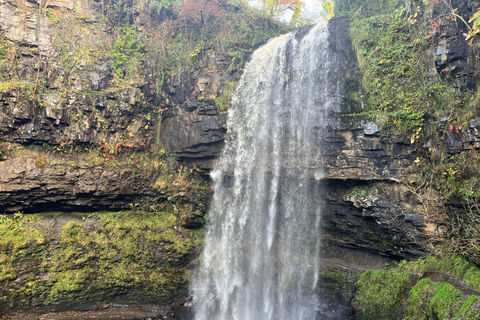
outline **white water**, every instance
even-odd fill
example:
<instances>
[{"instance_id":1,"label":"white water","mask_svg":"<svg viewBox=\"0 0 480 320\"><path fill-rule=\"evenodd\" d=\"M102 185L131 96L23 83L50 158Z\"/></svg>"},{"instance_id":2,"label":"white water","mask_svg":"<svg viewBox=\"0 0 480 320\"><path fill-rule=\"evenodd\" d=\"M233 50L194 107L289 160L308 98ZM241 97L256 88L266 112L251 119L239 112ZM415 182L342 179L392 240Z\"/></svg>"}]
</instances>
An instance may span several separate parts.
<instances>
[{"instance_id":1,"label":"white water","mask_svg":"<svg viewBox=\"0 0 480 320\"><path fill-rule=\"evenodd\" d=\"M321 199L318 194L319 182L323 175L320 138L328 124L328 114L339 106L339 98L334 63L328 44L327 23L314 26L305 36L305 30L275 38L256 51L246 68L233 100L233 105L229 112L228 129L229 135L224 152L212 176L214 183L214 195L210 211L205 247L201 264L191 285L197 320L276 320L319 319L318 309L321 303L315 293L319 267Z\"/></svg>"}]
</instances>

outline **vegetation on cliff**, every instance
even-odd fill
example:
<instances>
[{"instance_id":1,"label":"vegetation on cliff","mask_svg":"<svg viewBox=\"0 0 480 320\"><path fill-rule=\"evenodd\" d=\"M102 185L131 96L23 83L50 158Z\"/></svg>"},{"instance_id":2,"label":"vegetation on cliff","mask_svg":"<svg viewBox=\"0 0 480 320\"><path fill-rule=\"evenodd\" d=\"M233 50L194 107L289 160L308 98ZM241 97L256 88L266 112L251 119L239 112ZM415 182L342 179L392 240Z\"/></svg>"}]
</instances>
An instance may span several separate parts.
<instances>
[{"instance_id":1,"label":"vegetation on cliff","mask_svg":"<svg viewBox=\"0 0 480 320\"><path fill-rule=\"evenodd\" d=\"M452 7L448 1L385 1L381 2L338 0L335 7L337 15L347 15L351 21L350 32L359 63L359 73L362 79L361 93L357 96L364 107L359 114L369 115L382 128L386 137L410 142L418 151L415 166L420 168L422 172L420 179L407 182L419 196L431 189L438 193L437 201L448 204L449 208L452 249L473 259L478 255L478 248L475 242L478 210L476 205L479 198L476 191L479 180L476 162L476 148L473 130L478 113L478 92L475 85L478 80L475 58L477 36L471 27L464 24L467 20L475 27L477 4L468 10L467 4L461 1ZM458 36L459 32L470 32L468 44L465 36ZM458 48L465 48L460 55Z\"/></svg>"},{"instance_id":2,"label":"vegetation on cliff","mask_svg":"<svg viewBox=\"0 0 480 320\"><path fill-rule=\"evenodd\" d=\"M158 212L124 211L126 212L67 215L54 215L50 214L26 215L18 214L14 217L2 217L0 223L1 244L2 292L0 299L0 310L5 311L14 308L28 308L47 305L58 310L65 310L76 307L80 302L94 305L100 301L116 297L124 301L134 301L141 296L143 302L167 303L176 296L188 280L189 272L185 267L195 253L202 240L202 232L185 229L177 225L177 216L168 212Z\"/></svg>"},{"instance_id":3,"label":"vegetation on cliff","mask_svg":"<svg viewBox=\"0 0 480 320\"><path fill-rule=\"evenodd\" d=\"M370 1L336 0L336 15L346 15L351 21L350 32L359 63L358 73L362 78L361 90L356 97L364 107L358 114L366 115L382 127L384 138L404 141L417 150L417 160L411 165L421 173L404 182L425 206L426 219L437 213L428 211L427 206L433 194L434 202L445 204L448 216L448 239L442 246L436 246L431 257L413 262L402 262L399 267L378 271L370 271L359 275L354 302L357 319L477 319L480 313L478 277L479 251L478 242L479 230L478 217L480 213L478 206L480 198L477 191L479 182L476 128L478 116L479 92L477 88L478 78L478 2L455 1Z\"/></svg>"}]
</instances>

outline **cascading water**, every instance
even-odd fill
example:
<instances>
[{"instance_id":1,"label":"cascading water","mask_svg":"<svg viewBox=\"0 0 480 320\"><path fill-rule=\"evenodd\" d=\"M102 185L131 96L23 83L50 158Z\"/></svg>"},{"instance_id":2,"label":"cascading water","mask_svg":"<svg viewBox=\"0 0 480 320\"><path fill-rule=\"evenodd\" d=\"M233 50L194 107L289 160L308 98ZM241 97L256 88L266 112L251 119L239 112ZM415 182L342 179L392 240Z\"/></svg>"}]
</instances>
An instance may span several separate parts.
<instances>
[{"instance_id":1,"label":"cascading water","mask_svg":"<svg viewBox=\"0 0 480 320\"><path fill-rule=\"evenodd\" d=\"M269 320L318 319L320 302L315 293L320 257L320 219L322 206L318 191L323 172L322 166L323 152L320 146L321 137L330 121L328 115L339 107L338 78L328 40L328 25L324 23L308 28L304 28L272 40L256 51L247 66L234 96L228 122L229 135L223 155L212 175L214 182L214 195L211 205L204 253L200 267L191 285L197 320Z\"/></svg>"}]
</instances>

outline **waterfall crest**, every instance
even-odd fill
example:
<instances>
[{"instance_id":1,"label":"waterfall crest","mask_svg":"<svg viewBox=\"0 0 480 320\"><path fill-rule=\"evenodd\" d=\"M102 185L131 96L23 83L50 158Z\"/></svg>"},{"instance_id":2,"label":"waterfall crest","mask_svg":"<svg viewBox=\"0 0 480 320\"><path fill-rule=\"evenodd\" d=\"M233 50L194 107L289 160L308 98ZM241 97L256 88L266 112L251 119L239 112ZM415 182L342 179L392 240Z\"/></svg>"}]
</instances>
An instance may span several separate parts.
<instances>
[{"instance_id":1,"label":"waterfall crest","mask_svg":"<svg viewBox=\"0 0 480 320\"><path fill-rule=\"evenodd\" d=\"M194 297L196 320L268 320L317 319L320 302L315 293L320 257L320 220L322 204L318 191L320 180L323 176L323 151L320 145L321 137L329 123L329 114L339 108L340 96L338 86L339 75L335 74L335 60L328 45L328 24L323 23L273 39L255 52L247 66L234 96L227 122L229 133L224 152L212 176L214 183L214 195L210 208L205 247L201 264L195 275L190 288Z\"/></svg>"}]
</instances>

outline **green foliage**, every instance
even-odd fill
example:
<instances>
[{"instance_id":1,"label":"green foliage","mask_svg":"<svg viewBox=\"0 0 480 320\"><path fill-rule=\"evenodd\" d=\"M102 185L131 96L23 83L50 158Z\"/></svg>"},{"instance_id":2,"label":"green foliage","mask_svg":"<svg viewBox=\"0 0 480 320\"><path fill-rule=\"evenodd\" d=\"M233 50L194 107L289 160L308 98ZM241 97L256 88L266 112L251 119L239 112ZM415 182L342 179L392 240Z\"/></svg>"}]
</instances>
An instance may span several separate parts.
<instances>
[{"instance_id":1,"label":"green foliage","mask_svg":"<svg viewBox=\"0 0 480 320\"><path fill-rule=\"evenodd\" d=\"M449 249L461 255L463 255L478 263L480 262L480 253L478 249L480 244L480 212L479 208L480 200L480 169L477 162L480 161L480 155L474 149L469 151L465 151L454 156L444 158L433 155L426 157L423 161L423 179L429 183L432 188L436 190L441 198L452 203L447 205L449 221L450 239L450 244ZM449 126L450 133L445 133L461 137L462 133L456 123Z\"/></svg>"},{"instance_id":2,"label":"green foliage","mask_svg":"<svg viewBox=\"0 0 480 320\"><path fill-rule=\"evenodd\" d=\"M456 255L447 255L441 258L434 256L430 256L426 258L408 262L403 260L398 267L402 270L417 272L433 272L431 271L443 272L456 277L463 279L464 283L473 289L480 291L480 268L464 257Z\"/></svg>"},{"instance_id":3,"label":"green foliage","mask_svg":"<svg viewBox=\"0 0 480 320\"><path fill-rule=\"evenodd\" d=\"M408 136L413 142L421 137L425 119L430 115L439 116L449 116L456 119L462 117L464 110L452 112L452 105L465 105L469 95L461 92L452 87L446 80L438 79L429 80L426 68L426 57L424 53L429 44L425 38L426 30L420 21L409 21L406 14L406 10L387 1L381 3L379 11L368 9L368 13L375 13L370 16L366 16L361 13L353 14L350 30L351 37L357 56L362 76L362 86L363 100L366 110L376 117L376 122L390 134ZM343 5L354 10L369 8L370 2L341 2L337 5ZM385 10L380 8L390 8Z\"/></svg>"},{"instance_id":4,"label":"green foliage","mask_svg":"<svg viewBox=\"0 0 480 320\"><path fill-rule=\"evenodd\" d=\"M383 126L406 132L411 132L423 126L424 115L428 110L427 98L425 94L425 69L421 53L425 45L424 39L416 35L415 29L408 23L402 10L397 10L393 13L367 18L360 16L353 19L350 31L363 76L364 100L367 109L379 113L378 118Z\"/></svg>"},{"instance_id":5,"label":"green foliage","mask_svg":"<svg viewBox=\"0 0 480 320\"><path fill-rule=\"evenodd\" d=\"M8 45L2 40L0 40L0 63L5 59L8 51Z\"/></svg>"},{"instance_id":6,"label":"green foliage","mask_svg":"<svg viewBox=\"0 0 480 320\"><path fill-rule=\"evenodd\" d=\"M365 189L365 187L357 187L359 186L355 187L349 191L346 197L348 198L355 197L364 198L368 195L370 190Z\"/></svg>"},{"instance_id":7,"label":"green foliage","mask_svg":"<svg viewBox=\"0 0 480 320\"><path fill-rule=\"evenodd\" d=\"M162 10L171 8L177 1L173 0L151 0L149 6L150 8L158 14L159 14L163 11Z\"/></svg>"},{"instance_id":8,"label":"green foliage","mask_svg":"<svg viewBox=\"0 0 480 320\"><path fill-rule=\"evenodd\" d=\"M217 105L222 113L223 113L227 112L229 107L230 107L232 99L232 96L235 90L237 83L233 81L230 82L228 81L225 82L226 87L224 88L221 96L217 97L216 102Z\"/></svg>"},{"instance_id":9,"label":"green foliage","mask_svg":"<svg viewBox=\"0 0 480 320\"><path fill-rule=\"evenodd\" d=\"M119 78L132 78L138 70L137 69L140 65L143 52L145 46L141 37L138 33L135 26L130 26L126 27L119 28L119 34L118 39L114 42L111 54L112 59L111 62L112 69Z\"/></svg>"},{"instance_id":10,"label":"green foliage","mask_svg":"<svg viewBox=\"0 0 480 320\"><path fill-rule=\"evenodd\" d=\"M157 84L162 84L166 75L179 76L186 71L191 71L198 66L198 61L203 59L207 55L223 54L232 62L228 70L232 72L241 70L248 56L252 52L252 48L260 43L287 31L287 27L265 16L256 9L246 5L229 1L219 7L220 13L204 16L203 20L196 16L199 12L198 8L185 10L183 18L172 21L166 21L154 26L148 38L147 47L150 60L154 62L157 73ZM213 63L210 68L217 68Z\"/></svg>"},{"instance_id":11,"label":"green foliage","mask_svg":"<svg viewBox=\"0 0 480 320\"><path fill-rule=\"evenodd\" d=\"M405 1L401 0L335 0L335 8L334 6L335 15L342 16L346 15L350 15L354 12L361 14L372 16L391 12L392 10L400 8L404 5Z\"/></svg>"},{"instance_id":12,"label":"green foliage","mask_svg":"<svg viewBox=\"0 0 480 320\"><path fill-rule=\"evenodd\" d=\"M0 82L0 92L4 93L8 93L12 91L27 88L30 84L24 81L7 81L5 82Z\"/></svg>"},{"instance_id":13,"label":"green foliage","mask_svg":"<svg viewBox=\"0 0 480 320\"><path fill-rule=\"evenodd\" d=\"M468 40L473 37L474 37L480 33L480 10L476 10L468 22L473 24L469 30L466 40Z\"/></svg>"},{"instance_id":14,"label":"green foliage","mask_svg":"<svg viewBox=\"0 0 480 320\"><path fill-rule=\"evenodd\" d=\"M480 155L474 150L470 151L464 152L446 159L432 159L432 162L428 166L427 170L432 171L435 176L435 180L432 185L435 189L439 190L445 198L456 197L461 199L468 203L480 200L480 169L477 165L480 159Z\"/></svg>"},{"instance_id":15,"label":"green foliage","mask_svg":"<svg viewBox=\"0 0 480 320\"><path fill-rule=\"evenodd\" d=\"M385 320L402 319L402 306L412 280L414 276L407 272L397 272L389 270L371 270L361 275L357 283L356 297L353 304L357 307L357 312L356 319L362 320L381 319Z\"/></svg>"}]
</instances>

